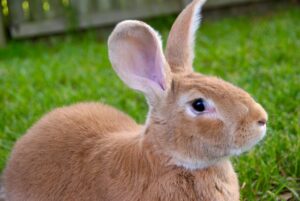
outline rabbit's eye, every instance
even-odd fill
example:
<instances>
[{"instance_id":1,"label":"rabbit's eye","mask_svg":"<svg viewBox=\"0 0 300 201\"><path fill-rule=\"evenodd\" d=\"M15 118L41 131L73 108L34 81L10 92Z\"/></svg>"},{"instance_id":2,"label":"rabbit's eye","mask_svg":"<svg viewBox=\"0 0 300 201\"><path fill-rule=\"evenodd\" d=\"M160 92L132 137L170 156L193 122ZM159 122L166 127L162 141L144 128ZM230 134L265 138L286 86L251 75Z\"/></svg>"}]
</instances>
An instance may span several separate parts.
<instances>
[{"instance_id":1,"label":"rabbit's eye","mask_svg":"<svg viewBox=\"0 0 300 201\"><path fill-rule=\"evenodd\" d=\"M216 109L214 106L214 105L213 101L209 100L210 99L206 100L202 98L198 98L188 102L186 109L186 111L189 116L196 117L204 116L207 117L216 117Z\"/></svg>"},{"instance_id":2,"label":"rabbit's eye","mask_svg":"<svg viewBox=\"0 0 300 201\"><path fill-rule=\"evenodd\" d=\"M205 102L202 98L198 98L200 99L197 99L192 102L192 106L195 111L198 112L204 112L206 108L205 103Z\"/></svg>"}]
</instances>

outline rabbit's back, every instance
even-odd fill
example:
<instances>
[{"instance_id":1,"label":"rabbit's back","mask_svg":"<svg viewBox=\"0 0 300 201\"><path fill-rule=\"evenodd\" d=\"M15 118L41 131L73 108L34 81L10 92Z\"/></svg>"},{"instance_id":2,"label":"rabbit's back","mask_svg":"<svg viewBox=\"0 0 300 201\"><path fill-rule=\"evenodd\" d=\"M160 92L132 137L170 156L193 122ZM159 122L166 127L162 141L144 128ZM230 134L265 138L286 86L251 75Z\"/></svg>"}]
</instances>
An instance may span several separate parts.
<instances>
[{"instance_id":1,"label":"rabbit's back","mask_svg":"<svg viewBox=\"0 0 300 201\"><path fill-rule=\"evenodd\" d=\"M7 199L12 201L41 200L45 200L50 194L51 200L75 200L72 197L68 198L62 195L71 195L77 192L77 199L80 200L80 192L84 192L84 200L98 200L95 194L90 194L88 198L89 191L97 192L97 189L91 189L97 186L95 178L100 174L102 159L101 155L109 151L111 140L114 135L118 137L118 133L135 134L139 127L130 117L119 111L111 107L105 105L94 103L85 103L54 110L44 117L27 132L16 144L12 153L5 172L6 188Z\"/></svg>"}]
</instances>

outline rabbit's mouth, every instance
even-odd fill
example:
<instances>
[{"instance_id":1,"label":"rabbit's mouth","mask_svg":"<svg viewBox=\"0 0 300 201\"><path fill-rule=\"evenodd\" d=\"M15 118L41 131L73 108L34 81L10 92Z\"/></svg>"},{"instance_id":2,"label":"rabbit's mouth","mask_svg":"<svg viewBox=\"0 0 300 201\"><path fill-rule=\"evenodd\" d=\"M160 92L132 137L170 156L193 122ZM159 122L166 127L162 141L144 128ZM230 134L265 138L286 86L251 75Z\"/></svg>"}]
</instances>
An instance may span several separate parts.
<instances>
[{"instance_id":1,"label":"rabbit's mouth","mask_svg":"<svg viewBox=\"0 0 300 201\"><path fill-rule=\"evenodd\" d=\"M242 146L236 146L230 150L230 155L239 155L250 150L252 148L257 144L265 137L267 129L266 126L266 124L262 125L256 126L255 127L251 133L253 133L255 134L250 136L253 136L245 142Z\"/></svg>"}]
</instances>

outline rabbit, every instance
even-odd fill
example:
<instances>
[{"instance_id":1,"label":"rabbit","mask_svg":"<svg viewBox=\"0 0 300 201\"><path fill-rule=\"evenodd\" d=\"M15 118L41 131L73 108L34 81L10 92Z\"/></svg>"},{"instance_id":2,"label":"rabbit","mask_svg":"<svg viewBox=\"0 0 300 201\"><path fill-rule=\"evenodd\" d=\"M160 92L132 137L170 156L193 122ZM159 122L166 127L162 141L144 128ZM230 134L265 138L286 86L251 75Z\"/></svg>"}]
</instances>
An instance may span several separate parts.
<instances>
[{"instance_id":1,"label":"rabbit","mask_svg":"<svg viewBox=\"0 0 300 201\"><path fill-rule=\"evenodd\" d=\"M118 23L108 40L109 57L114 69L124 83L133 89L143 93L149 106L149 111L144 125L137 124L132 118L110 106L99 103L81 103L56 109L39 120L15 145L4 173L7 201L209 201L238 201L240 196L238 179L230 160L230 156L238 155L250 149L266 135L267 113L248 93L239 88L216 77L202 75L193 71L195 34L200 22L199 13L206 0L193 0L179 15L171 29L164 54L159 34L148 25L140 21L128 20Z\"/></svg>"}]
</instances>

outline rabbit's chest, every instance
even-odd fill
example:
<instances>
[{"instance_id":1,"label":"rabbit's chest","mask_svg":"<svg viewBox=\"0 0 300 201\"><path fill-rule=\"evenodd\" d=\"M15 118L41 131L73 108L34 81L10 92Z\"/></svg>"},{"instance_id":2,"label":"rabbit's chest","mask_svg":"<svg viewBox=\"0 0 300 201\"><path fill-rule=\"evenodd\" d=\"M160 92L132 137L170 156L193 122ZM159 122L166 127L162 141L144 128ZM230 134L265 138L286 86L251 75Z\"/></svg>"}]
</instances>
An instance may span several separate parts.
<instances>
[{"instance_id":1,"label":"rabbit's chest","mask_svg":"<svg viewBox=\"0 0 300 201\"><path fill-rule=\"evenodd\" d=\"M180 172L176 174L167 175L160 178L152 183L143 191L141 200L148 201L154 201L158 200L162 201L166 200L179 201L230 201L239 201L239 190L237 181L234 180L215 177L203 177L203 175L192 174L187 172Z\"/></svg>"}]
</instances>

